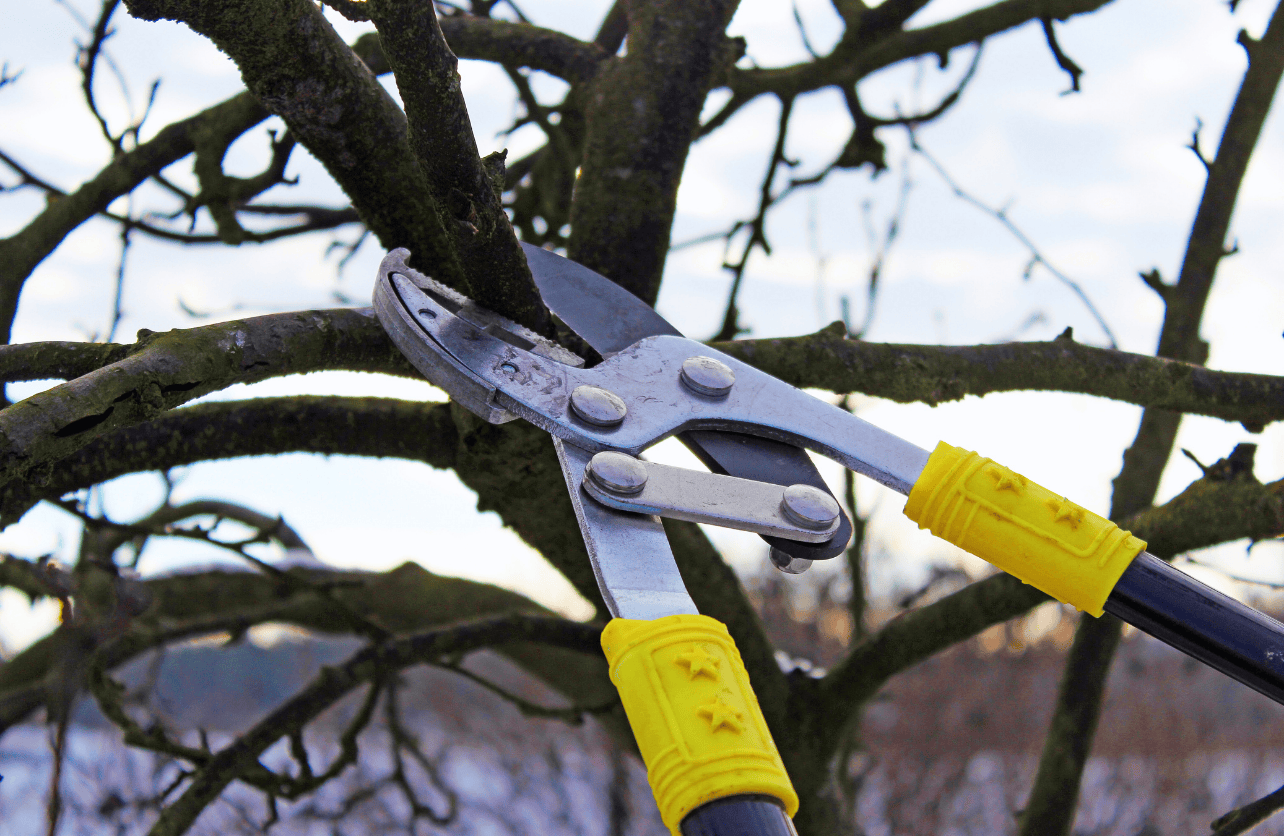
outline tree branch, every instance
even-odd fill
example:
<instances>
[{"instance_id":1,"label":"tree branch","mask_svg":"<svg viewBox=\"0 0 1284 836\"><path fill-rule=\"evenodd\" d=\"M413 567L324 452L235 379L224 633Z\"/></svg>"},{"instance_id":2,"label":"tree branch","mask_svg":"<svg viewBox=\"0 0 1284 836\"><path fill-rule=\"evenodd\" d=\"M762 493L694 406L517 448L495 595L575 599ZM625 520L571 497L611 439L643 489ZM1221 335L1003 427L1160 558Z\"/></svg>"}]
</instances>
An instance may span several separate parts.
<instances>
[{"instance_id":1,"label":"tree branch","mask_svg":"<svg viewBox=\"0 0 1284 836\"><path fill-rule=\"evenodd\" d=\"M1284 418L1284 377L1215 371L1193 364L1083 345L1068 339L980 346L922 346L873 343L847 339L843 324L837 323L805 337L738 341L714 344L717 348L798 387L862 393L903 403L920 402L934 404L997 392L1032 390L1074 392L1131 403L1243 422L1250 430L1259 431L1267 424Z\"/></svg>"},{"instance_id":2,"label":"tree branch","mask_svg":"<svg viewBox=\"0 0 1284 836\"><path fill-rule=\"evenodd\" d=\"M326 634L350 634L351 625L322 594L323 590L388 631L403 634L486 616L520 613L551 617L549 611L522 595L488 584L436 575L411 562L383 573L322 569L289 569L288 573L300 582L286 588L278 580L260 573L218 570L150 579L143 582L154 603L150 610L132 622L126 633L98 648L94 662L108 672L147 652L196 637L225 633L238 636L259 623L283 623ZM601 656L586 657L532 644L511 643L496 650L570 699L597 705L614 697ZM55 633L33 644L0 669L0 732L23 719L45 702L47 676L62 654L62 634Z\"/></svg>"},{"instance_id":3,"label":"tree branch","mask_svg":"<svg viewBox=\"0 0 1284 836\"><path fill-rule=\"evenodd\" d=\"M569 257L615 280L643 300L654 304L669 244L679 181L708 90L737 54L722 34L737 4L734 0L666 0L629 3L628 51L621 59L605 64L585 91L586 137L580 177L575 186Z\"/></svg>"},{"instance_id":4,"label":"tree branch","mask_svg":"<svg viewBox=\"0 0 1284 836\"><path fill-rule=\"evenodd\" d=\"M601 44L584 42L560 32L522 23L460 15L453 15L440 19L440 27L452 52L460 58L483 60L507 66L524 67L549 73L573 84L590 81L612 56Z\"/></svg>"},{"instance_id":5,"label":"tree branch","mask_svg":"<svg viewBox=\"0 0 1284 836\"><path fill-rule=\"evenodd\" d=\"M302 397L215 402L168 412L153 420L101 435L59 461L44 481L14 480L0 494L0 508L6 523L16 520L37 501L52 498L129 473L167 469L206 460L296 452L406 458L445 468L454 463L457 434L447 405L374 398Z\"/></svg>"},{"instance_id":6,"label":"tree branch","mask_svg":"<svg viewBox=\"0 0 1284 836\"><path fill-rule=\"evenodd\" d=\"M0 412L0 485L23 479L45 480L52 463L106 432L143 421L187 401L237 382L252 382L274 376L328 368L416 374L387 339L370 310L341 309L266 316L164 334L140 333L140 340L123 359L74 380L35 395Z\"/></svg>"},{"instance_id":7,"label":"tree branch","mask_svg":"<svg viewBox=\"0 0 1284 836\"><path fill-rule=\"evenodd\" d=\"M271 112L283 118L292 134L321 162L352 201L364 221L386 249L404 246L413 252L417 268L467 292L467 278L429 190L427 181L411 150L404 115L356 53L341 40L312 0L229 0L213 4L194 0L125 0L131 14L143 20L177 19L211 40L236 62L247 88Z\"/></svg>"},{"instance_id":8,"label":"tree branch","mask_svg":"<svg viewBox=\"0 0 1284 836\"><path fill-rule=\"evenodd\" d=\"M910 30L895 29L870 43L862 39L859 29L849 29L831 53L817 60L778 68L732 68L728 82L734 97L741 105L764 93L789 97L834 85L848 85L876 71L908 59L928 55L945 56L955 48L980 41L1029 22L1047 17L1060 20L1094 11L1111 0L1002 0L994 4L962 15L950 21Z\"/></svg>"},{"instance_id":9,"label":"tree branch","mask_svg":"<svg viewBox=\"0 0 1284 836\"><path fill-rule=\"evenodd\" d=\"M110 203L194 150L197 137L214 125L242 133L260 122L269 115L253 96L243 92L188 119L170 125L160 131L155 138L116 158L93 178L71 194L49 201L44 210L15 235L0 241L0 335L7 343L23 285L33 270L80 224L106 210Z\"/></svg>"},{"instance_id":10,"label":"tree branch","mask_svg":"<svg viewBox=\"0 0 1284 836\"><path fill-rule=\"evenodd\" d=\"M516 640L533 641L588 654L598 653L599 628L559 619L533 616L507 616L417 634L361 651L342 664L326 668L317 679L212 758L197 771L187 789L174 803L162 810L148 836L182 836L205 807L216 798L229 783L258 766L258 760L265 750L282 737L298 734L312 719L357 687L405 667Z\"/></svg>"},{"instance_id":11,"label":"tree branch","mask_svg":"<svg viewBox=\"0 0 1284 836\"><path fill-rule=\"evenodd\" d=\"M1226 252L1224 242L1243 176L1284 70L1284 3L1278 4L1261 42L1253 42L1241 31L1240 41L1249 54L1249 66L1236 97L1193 224L1178 282L1163 294L1166 310L1158 348L1158 356L1203 363L1209 347L1199 338L1199 327L1217 265ZM1059 836L1070 832L1081 778L1103 699L1109 666L1122 624L1106 618L1093 623L1083 617L1067 663L1067 670L1021 827L1021 836ZM1133 443L1124 454L1124 465L1114 481L1111 515L1115 520L1134 513L1152 503L1162 472L1171 454L1182 415L1165 409L1146 408Z\"/></svg>"},{"instance_id":12,"label":"tree branch","mask_svg":"<svg viewBox=\"0 0 1284 836\"><path fill-rule=\"evenodd\" d=\"M385 54L393 68L409 125L410 141L444 229L449 236L467 282L466 290L475 301L545 336L551 335L551 319L540 297L515 234L502 206L504 152L481 161L462 93L456 59L444 39L434 4L411 0L369 0L370 12L378 29Z\"/></svg>"}]
</instances>

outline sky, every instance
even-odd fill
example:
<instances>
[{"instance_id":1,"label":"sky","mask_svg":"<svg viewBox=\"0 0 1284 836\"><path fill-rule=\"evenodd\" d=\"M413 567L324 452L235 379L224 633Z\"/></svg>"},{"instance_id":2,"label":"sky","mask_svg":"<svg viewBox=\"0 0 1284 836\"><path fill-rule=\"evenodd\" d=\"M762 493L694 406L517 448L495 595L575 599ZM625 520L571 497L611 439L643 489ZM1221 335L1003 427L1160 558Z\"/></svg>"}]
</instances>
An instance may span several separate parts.
<instances>
[{"instance_id":1,"label":"sky","mask_svg":"<svg viewBox=\"0 0 1284 836\"><path fill-rule=\"evenodd\" d=\"M1260 33L1273 4L1243 0L1233 14L1217 0L1116 0L1101 11L1056 26L1062 48L1085 70L1080 93L1072 95L1036 24L987 41L974 79L949 115L919 130L918 141L962 188L1015 223L1051 265L1084 289L1125 351L1153 353L1163 312L1158 298L1136 275L1155 266L1168 281L1176 275L1205 174L1187 145L1199 119L1205 153L1213 152L1246 62L1236 32ZM752 256L739 300L749 337L803 335L839 318L845 295L856 323L864 319L865 280L874 254L865 226L884 230L909 182L899 235L884 260L870 341L961 344L1050 339L1070 326L1079 341L1104 346L1108 337L1072 290L1041 266L1024 276L1031 253L997 218L961 200L901 132L888 131L888 171L873 180L867 170L834 173L822 187L795 192L778 207L768 225L773 253ZM452 473L405 461L294 455L203 464L182 471L175 498L231 498L288 520L328 563L379 570L413 559L432 570L508 585L576 617L590 612L566 582L476 501ZM276 311L367 303L381 251L369 241L340 273L326 233L266 246L187 249L139 238L129 253L118 342L144 327L157 331ZM1139 408L1075 395L1011 393L929 407L856 398L859 415L929 449L940 439L984 453L1099 513L1108 509L1111 480L1136 429ZM109 160L108 150L82 103L73 40L85 38L74 15L91 16L96 4L71 0L16 5L0 35L0 60L23 76L0 90L0 148L62 188L75 188ZM1203 325L1213 369L1279 374L1284 366L1284 302L1279 265L1284 263L1284 126L1278 107L1267 121L1231 226L1241 252L1222 263ZM137 112L153 79L163 77L144 135L240 90L236 68L209 43L178 24L140 22L121 16L108 47L131 92L133 111L111 72L101 71L96 88L115 127ZM753 215L779 112L776 101L761 98L693 148L680 192L673 241L693 241ZM110 223L82 225L31 277L15 325L15 341L104 338L109 328L120 235ZM900 513L902 498L862 479L858 504L876 517L870 580L876 591L916 587L934 561L984 574L985 565L915 529ZM658 309L686 334L701 339L717 331L729 286L721 241L678 249L668 261ZM972 56L965 47L942 69L932 60L891 68L861 82L859 92L869 112L885 116L928 109L957 83ZM537 128L504 133L516 113L511 86L501 70L465 60L460 71L481 153L508 147L511 160L538 144ZM798 165L779 179L823 169L845 141L851 124L836 93L818 93L798 101L786 152ZM265 397L299 393L357 394L441 400L441 393L424 383L371 375L323 373L234 387L211 398ZM805 60L806 52L789 4L746 0L730 26L760 67ZM1187 416L1177 443L1208 464L1242 441L1258 442L1257 474L1264 482L1284 477L1284 431L1277 425L1254 437L1237 424ZM75 554L76 524L60 512L43 506L0 534L0 550L26 556ZM1195 556L1236 575L1282 581L1281 543L1260 544L1249 556L1242 542ZM589 38L608 3L546 0L520 6L537 23ZM116 520L146 514L163 495L155 473L117 479L102 491L103 508ZM0 591L0 639L13 650L49 628L54 611ZM289 164L300 185L268 195L277 201L341 202L316 162L299 151ZM147 548L139 568L154 574L225 559L187 543L157 543ZM799 0L796 7L812 44L823 51L839 36L838 22L827 0ZM710 531L738 569L763 572L764 552L756 536ZM42 197L26 190L0 194L0 235L12 234L39 210ZM227 164L233 174L254 174L266 159L267 135L259 128L234 145ZM1200 475L1196 465L1178 454L1165 473L1159 499L1168 499ZM982 3L937 0L913 21L920 26L953 17ZM175 208L150 186L135 197L134 210ZM545 102L557 101L566 85L536 73L535 89ZM1198 577L1236 595L1254 591L1195 566ZM667 442L653 457L694 467L686 451ZM330 17L349 42L369 27ZM24 397L52 383L10 386L10 397ZM168 169L177 182L192 182L189 163ZM714 92L705 112L714 112L726 94Z\"/></svg>"}]
</instances>

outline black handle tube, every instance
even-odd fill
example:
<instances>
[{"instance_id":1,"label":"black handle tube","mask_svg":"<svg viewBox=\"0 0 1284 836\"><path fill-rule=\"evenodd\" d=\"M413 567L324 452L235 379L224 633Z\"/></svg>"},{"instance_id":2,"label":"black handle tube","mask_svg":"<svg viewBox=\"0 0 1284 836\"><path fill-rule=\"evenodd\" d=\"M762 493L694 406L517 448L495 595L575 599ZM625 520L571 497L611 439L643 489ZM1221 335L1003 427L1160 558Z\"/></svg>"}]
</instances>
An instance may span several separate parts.
<instances>
[{"instance_id":1,"label":"black handle tube","mask_svg":"<svg viewBox=\"0 0 1284 836\"><path fill-rule=\"evenodd\" d=\"M797 832L777 799L768 796L754 795L741 795L718 799L702 805L691 812L681 821L680 829L683 836L797 836Z\"/></svg>"},{"instance_id":2,"label":"black handle tube","mask_svg":"<svg viewBox=\"0 0 1284 836\"><path fill-rule=\"evenodd\" d=\"M1120 578L1104 605L1105 611L1284 705L1284 624L1209 587L1144 551L1136 557Z\"/></svg>"}]
</instances>

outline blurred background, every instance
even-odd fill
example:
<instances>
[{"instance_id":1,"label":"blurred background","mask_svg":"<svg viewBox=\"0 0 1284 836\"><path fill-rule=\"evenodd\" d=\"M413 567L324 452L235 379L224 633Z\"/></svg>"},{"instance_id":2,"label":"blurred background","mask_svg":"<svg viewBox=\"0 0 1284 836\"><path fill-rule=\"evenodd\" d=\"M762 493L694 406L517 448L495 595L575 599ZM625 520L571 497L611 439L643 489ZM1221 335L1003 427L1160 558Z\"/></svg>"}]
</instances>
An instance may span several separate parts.
<instances>
[{"instance_id":1,"label":"blurred background","mask_svg":"<svg viewBox=\"0 0 1284 836\"><path fill-rule=\"evenodd\" d=\"M1196 128L1211 155L1246 64L1237 31L1259 34L1274 5L1266 0L1118 0L1057 27L1061 46L1085 72L1075 94L1035 25L988 40L959 104L915 133L886 131L887 171L840 170L818 187L793 191L768 216L772 253L751 255L737 301L750 338L806 334L840 318L873 342L962 344L1051 339L1071 327L1077 341L1152 354L1163 310L1138 271L1176 276L1205 173L1189 146ZM869 833L1000 833L1009 830L1031 779L1050 704L1073 621L1052 603L898 677L867 715L866 751L849 776L861 784L860 822ZM289 522L325 564L378 571L409 562L514 589L575 618L592 608L450 474L405 461L292 455L203 464L172 473L129 476L103 486L91 500L113 519L134 519L172 497L230 499ZM380 248L344 229L263 245L184 247L135 234L123 254L118 226L95 220L79 228L31 277L15 325L14 340L132 340L138 328L160 331L277 311L367 304ZM1181 833L1284 783L1278 707L1148 641L1130 638L1117 665L1077 827L1092 834ZM456 707L421 715L442 747L510 753L510 763L463 755L442 785L494 789L452 801L462 809L510 809L507 818L458 817L478 832L604 832L605 823L656 833L644 781L592 724L572 734L553 721L494 720L505 709L436 679L420 690ZM712 529L708 532L757 596L790 666L824 667L869 626L993 571L985 564L921 533L900 514L903 500L872 483L858 481L857 507L871 518L868 547L869 624L852 624L839 565L787 579L770 569L760 539ZM1141 409L1075 395L1014 393L927 407L852 397L857 414L930 449L940 439L987 454L1101 514ZM0 58L16 81L0 88L0 150L59 187L73 188L111 159L81 96L77 55L99 8L86 0L59 0L7 8ZM754 215L776 131L778 104L764 98L692 149L658 310L688 336L705 339L721 328L731 280L723 259L738 257L744 238L721 234ZM1203 324L1213 369L1280 374L1284 366L1284 235L1284 118L1276 107L1255 152L1231 229L1240 251L1222 262ZM161 79L147 125L163 127L241 89L237 69L206 40L175 24L138 22L119 13L95 92L118 127L142 114L153 81ZM745 2L729 29L747 40L748 60L767 67L801 60L833 43L840 24L827 0ZM221 675L236 683L264 667L299 672L268 691L231 687L245 701L198 722L226 733L306 680L309 666L342 651L262 630ZM1277 611L1284 543L1231 544L1177 559L1179 566L1225 592ZM481 153L508 148L510 161L541 142L536 125L506 132L521 111L509 79L493 66L465 60L460 69ZM127 819L129 793L163 768L151 755L85 749L83 820L68 818L65 832L106 832L86 822ZM883 116L928 110L968 72L971 56L959 49L944 68L933 59L893 68L860 83L863 104ZM838 93L818 93L798 101L786 151L797 179L821 172L846 140L851 123ZM0 740L0 819L23 822L46 779L44 730L34 727ZM1284 430L1278 424L1257 435L1212 418L1185 417L1178 445L1209 465L1244 440L1258 444L1257 475L1265 482L1284 475ZM317 392L444 400L429 384L353 373L321 373L231 388L216 399ZM79 521L43 504L0 534L0 552L73 561ZM54 627L58 606L0 589L0 649L8 657ZM590 39L608 5L600 0L528 0L518 7L535 23ZM137 565L145 576L230 560L207 546L152 539ZM281 201L340 204L343 196L302 148L295 150ZM274 119L233 145L228 172L251 175L267 161ZM45 199L34 189L0 193L0 236L21 229ZM1159 492L1163 502L1201 475L1194 461L1175 455ZM208 659L197 646L170 657L174 683L199 681ZM254 823L232 800L201 820L214 833ZM922 26L982 5L970 0L935 0L913 22ZM530 82L543 101L560 99L564 83L535 72ZM155 186L130 198L139 206L179 208ZM663 444L653 457L696 467L681 447ZM371 27L330 17L348 42ZM552 784L575 790L556 804L536 802ZM177 684L175 711L203 712ZM15 401L53 383L8 386ZM167 172L177 184L195 183L182 162ZM331 832L320 814L297 826ZM121 782L114 809L102 791ZM708 115L725 100L725 90L710 96ZM264 560L291 559L264 545ZM528 779L496 786L499 773Z\"/></svg>"}]
</instances>

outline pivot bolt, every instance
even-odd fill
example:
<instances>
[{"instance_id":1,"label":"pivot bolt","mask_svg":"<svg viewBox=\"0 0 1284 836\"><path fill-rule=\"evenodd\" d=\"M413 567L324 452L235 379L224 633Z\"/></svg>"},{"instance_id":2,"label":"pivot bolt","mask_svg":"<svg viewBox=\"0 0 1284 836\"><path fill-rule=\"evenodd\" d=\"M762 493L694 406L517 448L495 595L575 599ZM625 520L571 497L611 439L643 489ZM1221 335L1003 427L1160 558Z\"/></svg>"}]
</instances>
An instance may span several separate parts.
<instances>
[{"instance_id":1,"label":"pivot bolt","mask_svg":"<svg viewBox=\"0 0 1284 836\"><path fill-rule=\"evenodd\" d=\"M587 385L581 385L572 391L570 399L571 408L575 415L589 424L602 427L610 427L620 424L627 414L627 406L619 396L603 388Z\"/></svg>"},{"instance_id":2,"label":"pivot bolt","mask_svg":"<svg viewBox=\"0 0 1284 836\"><path fill-rule=\"evenodd\" d=\"M772 564L782 573L794 575L802 574L811 568L813 561L809 559L793 557L778 548L772 547L769 553Z\"/></svg>"},{"instance_id":3,"label":"pivot bolt","mask_svg":"<svg viewBox=\"0 0 1284 836\"><path fill-rule=\"evenodd\" d=\"M609 492L624 495L634 495L640 493L646 485L648 477L645 465L637 459L622 453L609 451L596 454L588 464L587 471L589 478L599 487Z\"/></svg>"},{"instance_id":4,"label":"pivot bolt","mask_svg":"<svg viewBox=\"0 0 1284 836\"><path fill-rule=\"evenodd\" d=\"M734 372L728 365L714 358L705 356L695 356L684 361L681 367L680 377L683 383L692 390L700 394L713 397L722 397L728 394L735 382Z\"/></svg>"},{"instance_id":5,"label":"pivot bolt","mask_svg":"<svg viewBox=\"0 0 1284 836\"><path fill-rule=\"evenodd\" d=\"M795 484L785 488L781 504L781 510L786 518L800 527L816 531L822 531L830 527L837 519L840 511L837 501L824 491L806 484Z\"/></svg>"}]
</instances>

